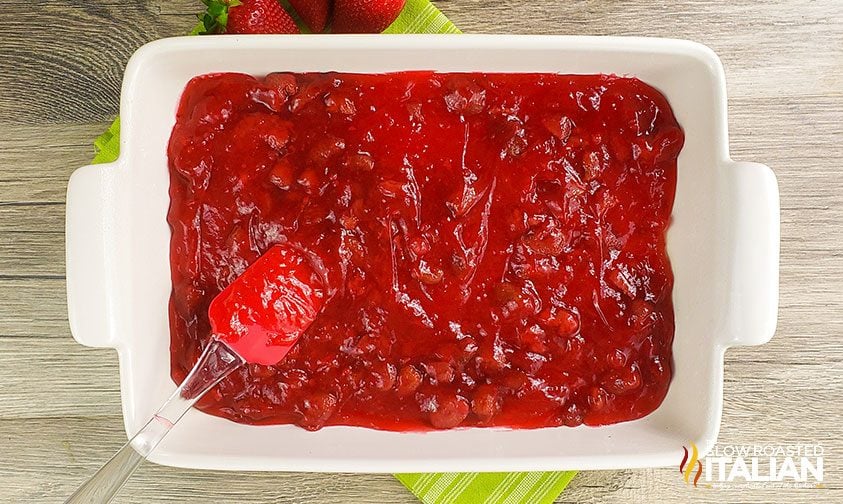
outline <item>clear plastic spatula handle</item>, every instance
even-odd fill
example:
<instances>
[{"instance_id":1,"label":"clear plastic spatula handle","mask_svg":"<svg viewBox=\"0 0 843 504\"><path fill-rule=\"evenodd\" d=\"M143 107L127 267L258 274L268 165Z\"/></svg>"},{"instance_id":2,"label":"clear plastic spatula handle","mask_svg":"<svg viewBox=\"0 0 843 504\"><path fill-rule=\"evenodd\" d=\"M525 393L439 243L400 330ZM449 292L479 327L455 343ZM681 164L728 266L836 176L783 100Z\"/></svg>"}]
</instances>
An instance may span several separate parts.
<instances>
[{"instance_id":1,"label":"clear plastic spatula handle","mask_svg":"<svg viewBox=\"0 0 843 504\"><path fill-rule=\"evenodd\" d=\"M93 503L100 504L109 502L137 468L163 439L171 429L198 400L210 389L234 370L244 363L243 359L224 343L214 339L205 349L194 367L178 388L149 421L105 464L64 502L68 504Z\"/></svg>"},{"instance_id":2,"label":"clear plastic spatula handle","mask_svg":"<svg viewBox=\"0 0 843 504\"><path fill-rule=\"evenodd\" d=\"M273 246L214 298L207 313L215 337L205 349L194 367L177 390L137 434L108 462L68 499L66 503L108 503L142 461L150 454L172 428L202 395L235 369L246 362L273 366L282 360L313 321L324 303L323 278L314 267L314 258L302 250L283 244Z\"/></svg>"}]
</instances>

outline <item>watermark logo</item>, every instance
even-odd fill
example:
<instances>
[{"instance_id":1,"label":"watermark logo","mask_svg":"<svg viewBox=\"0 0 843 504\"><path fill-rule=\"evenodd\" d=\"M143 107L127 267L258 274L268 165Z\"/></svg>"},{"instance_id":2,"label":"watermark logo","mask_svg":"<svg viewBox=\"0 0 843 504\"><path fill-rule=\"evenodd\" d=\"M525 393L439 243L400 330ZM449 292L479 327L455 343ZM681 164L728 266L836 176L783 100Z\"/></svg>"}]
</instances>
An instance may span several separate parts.
<instances>
[{"instance_id":1,"label":"watermark logo","mask_svg":"<svg viewBox=\"0 0 843 504\"><path fill-rule=\"evenodd\" d=\"M707 487L786 488L822 488L824 479L824 448L819 444L769 445L754 444L734 445L716 445L706 457L700 460L697 446L691 441L689 449L683 446L683 455L679 465L679 469L685 483L696 487L703 482Z\"/></svg>"},{"instance_id":2,"label":"watermark logo","mask_svg":"<svg viewBox=\"0 0 843 504\"><path fill-rule=\"evenodd\" d=\"M686 484L690 483L691 475L696 467L696 471L693 481L694 487L697 487L699 480L703 473L702 464L698 457L698 449L694 442L690 443L692 449L690 455L690 461L689 458L689 449L683 446L684 454L679 467L680 473L681 473Z\"/></svg>"}]
</instances>

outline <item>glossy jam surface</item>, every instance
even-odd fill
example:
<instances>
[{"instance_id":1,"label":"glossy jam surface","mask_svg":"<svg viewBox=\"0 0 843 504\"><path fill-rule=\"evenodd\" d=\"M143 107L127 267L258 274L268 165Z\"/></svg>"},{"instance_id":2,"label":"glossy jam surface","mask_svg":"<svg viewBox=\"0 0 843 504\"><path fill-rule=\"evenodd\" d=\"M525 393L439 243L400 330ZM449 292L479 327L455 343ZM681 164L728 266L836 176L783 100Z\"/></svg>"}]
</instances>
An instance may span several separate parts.
<instances>
[{"instance_id":1,"label":"glossy jam surface","mask_svg":"<svg viewBox=\"0 0 843 504\"><path fill-rule=\"evenodd\" d=\"M324 306L281 364L244 366L203 398L201 409L245 424L293 423L312 430L327 425L352 425L391 430L419 430L465 426L504 426L518 428L622 422L649 414L663 401L670 381L673 331L672 274L664 246L676 183L676 159L685 139L663 95L637 79L598 75L401 73L385 75L313 74L272 74L262 79L238 74L207 75L191 80L184 93L169 146L172 242L171 354L173 379L181 381L212 335L207 313L210 301L273 244L287 243L320 258L326 283Z\"/></svg>"}]
</instances>

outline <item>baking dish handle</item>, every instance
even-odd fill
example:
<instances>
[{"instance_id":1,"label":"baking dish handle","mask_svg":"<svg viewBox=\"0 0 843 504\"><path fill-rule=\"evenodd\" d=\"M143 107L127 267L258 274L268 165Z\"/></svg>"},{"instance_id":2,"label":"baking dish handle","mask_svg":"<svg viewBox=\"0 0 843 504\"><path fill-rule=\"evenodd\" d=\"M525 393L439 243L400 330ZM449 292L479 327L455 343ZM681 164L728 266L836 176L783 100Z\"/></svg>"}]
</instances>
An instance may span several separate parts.
<instances>
[{"instance_id":1,"label":"baking dish handle","mask_svg":"<svg viewBox=\"0 0 843 504\"><path fill-rule=\"evenodd\" d=\"M113 347L109 313L112 307L108 298L107 249L108 244L106 234L111 225L107 218L113 199L113 178L116 168L112 163L86 166L78 169L71 175L68 185L66 207L66 273L68 318L72 336L82 345L94 347Z\"/></svg>"},{"instance_id":2,"label":"baking dish handle","mask_svg":"<svg viewBox=\"0 0 843 504\"><path fill-rule=\"evenodd\" d=\"M731 312L728 345L760 345L768 342L775 332L777 320L779 284L780 212L778 184L773 171L763 164L747 162L732 162L727 168L727 184L731 191L730 211L728 218L733 220L735 243L731 265L730 308Z\"/></svg>"}]
</instances>

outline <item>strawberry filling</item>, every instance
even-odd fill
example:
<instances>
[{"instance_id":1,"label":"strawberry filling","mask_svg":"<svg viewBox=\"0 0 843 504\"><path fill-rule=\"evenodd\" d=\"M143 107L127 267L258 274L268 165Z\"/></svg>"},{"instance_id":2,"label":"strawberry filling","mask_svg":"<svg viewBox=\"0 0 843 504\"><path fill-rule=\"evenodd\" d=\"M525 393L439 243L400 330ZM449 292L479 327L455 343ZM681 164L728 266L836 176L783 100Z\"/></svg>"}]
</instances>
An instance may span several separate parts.
<instances>
[{"instance_id":1,"label":"strawberry filling","mask_svg":"<svg viewBox=\"0 0 843 504\"><path fill-rule=\"evenodd\" d=\"M262 79L233 73L193 78L183 94L169 146L172 295L170 306L172 376L181 382L212 334L207 314L210 301L273 244L284 243L320 258L327 290L321 312L284 360L275 365L249 364L223 381L198 404L208 413L251 424L293 423L312 430L327 425L350 425L401 431L477 426L524 428L608 424L639 418L653 411L662 401L670 383L673 330L672 274L664 246L676 184L676 161L685 137L663 95L635 78L538 74L439 74L422 72L381 75L317 74L272 74Z\"/></svg>"}]
</instances>

